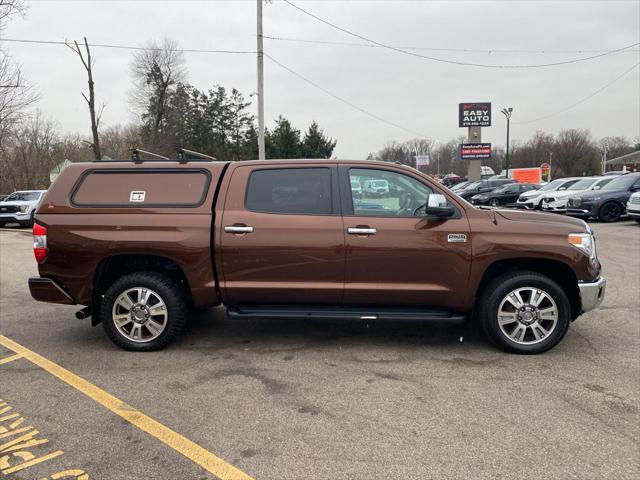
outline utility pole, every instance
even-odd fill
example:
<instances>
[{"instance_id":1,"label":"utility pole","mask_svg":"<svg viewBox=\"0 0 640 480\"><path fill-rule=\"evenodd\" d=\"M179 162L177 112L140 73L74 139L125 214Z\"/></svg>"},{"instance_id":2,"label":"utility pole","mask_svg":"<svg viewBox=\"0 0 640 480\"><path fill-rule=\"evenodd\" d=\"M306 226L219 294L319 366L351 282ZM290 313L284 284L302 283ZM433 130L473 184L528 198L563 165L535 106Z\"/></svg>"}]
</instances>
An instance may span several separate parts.
<instances>
[{"instance_id":1,"label":"utility pole","mask_svg":"<svg viewBox=\"0 0 640 480\"><path fill-rule=\"evenodd\" d=\"M258 98L258 152L259 160L265 160L265 136L264 113L264 68L263 47L262 6L263 0L257 0L257 72L258 90L257 94Z\"/></svg>"},{"instance_id":2,"label":"utility pole","mask_svg":"<svg viewBox=\"0 0 640 480\"><path fill-rule=\"evenodd\" d=\"M552 161L553 153L551 150L549 153L549 172L547 180L549 182L551 182L552 178Z\"/></svg>"},{"instance_id":3,"label":"utility pole","mask_svg":"<svg viewBox=\"0 0 640 480\"><path fill-rule=\"evenodd\" d=\"M504 108L500 111L505 115L507 123L507 127L506 150L506 159L505 163L506 171L506 177L509 178L509 146L510 124L510 120L513 109L512 106L508 108Z\"/></svg>"},{"instance_id":4,"label":"utility pole","mask_svg":"<svg viewBox=\"0 0 640 480\"><path fill-rule=\"evenodd\" d=\"M603 176L606 172L607 150L608 152L608 143L605 143L604 145L604 149L602 159L602 174Z\"/></svg>"}]
</instances>

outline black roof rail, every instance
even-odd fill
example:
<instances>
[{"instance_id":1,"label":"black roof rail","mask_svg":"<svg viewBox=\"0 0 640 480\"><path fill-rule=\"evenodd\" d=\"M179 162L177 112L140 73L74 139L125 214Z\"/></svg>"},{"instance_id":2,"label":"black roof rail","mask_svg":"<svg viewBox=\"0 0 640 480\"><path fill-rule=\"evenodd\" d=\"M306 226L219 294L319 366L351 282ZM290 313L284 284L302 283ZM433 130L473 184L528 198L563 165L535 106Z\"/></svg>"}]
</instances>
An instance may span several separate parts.
<instances>
[{"instance_id":1,"label":"black roof rail","mask_svg":"<svg viewBox=\"0 0 640 480\"><path fill-rule=\"evenodd\" d=\"M143 154L154 157L158 159L165 160L170 160L170 159L159 154L158 154L140 149L136 148L131 148L132 161L136 163L140 163L143 161L140 155L141 154Z\"/></svg>"},{"instance_id":2,"label":"black roof rail","mask_svg":"<svg viewBox=\"0 0 640 480\"><path fill-rule=\"evenodd\" d=\"M195 157L199 160L218 161L215 157L198 152L182 148L177 148L177 160L182 163L189 161L189 157Z\"/></svg>"}]
</instances>

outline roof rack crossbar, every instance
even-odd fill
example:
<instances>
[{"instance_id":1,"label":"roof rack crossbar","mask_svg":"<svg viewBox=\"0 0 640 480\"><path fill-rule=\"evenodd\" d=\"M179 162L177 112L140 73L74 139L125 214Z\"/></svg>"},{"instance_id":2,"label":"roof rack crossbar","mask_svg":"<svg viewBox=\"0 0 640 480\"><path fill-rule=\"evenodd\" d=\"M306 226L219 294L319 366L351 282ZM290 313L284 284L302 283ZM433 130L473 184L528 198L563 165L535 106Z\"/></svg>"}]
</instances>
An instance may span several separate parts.
<instances>
[{"instance_id":1,"label":"roof rack crossbar","mask_svg":"<svg viewBox=\"0 0 640 480\"><path fill-rule=\"evenodd\" d=\"M177 158L179 162L189 162L189 156L198 158L197 159L213 161L218 161L215 157L198 152L182 148L177 149Z\"/></svg>"},{"instance_id":2,"label":"roof rack crossbar","mask_svg":"<svg viewBox=\"0 0 640 480\"><path fill-rule=\"evenodd\" d=\"M154 157L159 159L166 160L170 160L167 157L151 152L136 148L131 148L132 161L136 163L140 163L143 161L140 155L141 154L142 154Z\"/></svg>"}]
</instances>

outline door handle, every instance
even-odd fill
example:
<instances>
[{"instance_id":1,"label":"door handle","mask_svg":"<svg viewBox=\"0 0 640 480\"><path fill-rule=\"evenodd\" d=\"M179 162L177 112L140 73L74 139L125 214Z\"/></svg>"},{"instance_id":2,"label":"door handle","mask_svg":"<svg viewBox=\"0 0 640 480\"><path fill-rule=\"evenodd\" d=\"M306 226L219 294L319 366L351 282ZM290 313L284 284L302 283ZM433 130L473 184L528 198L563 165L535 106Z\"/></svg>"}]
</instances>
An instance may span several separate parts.
<instances>
[{"instance_id":1,"label":"door handle","mask_svg":"<svg viewBox=\"0 0 640 480\"><path fill-rule=\"evenodd\" d=\"M350 227L347 229L347 233L353 235L375 235L378 231L374 228Z\"/></svg>"},{"instance_id":2,"label":"door handle","mask_svg":"<svg viewBox=\"0 0 640 480\"><path fill-rule=\"evenodd\" d=\"M225 233L242 234L251 233L254 231L253 227L249 226L225 226L224 229Z\"/></svg>"}]
</instances>

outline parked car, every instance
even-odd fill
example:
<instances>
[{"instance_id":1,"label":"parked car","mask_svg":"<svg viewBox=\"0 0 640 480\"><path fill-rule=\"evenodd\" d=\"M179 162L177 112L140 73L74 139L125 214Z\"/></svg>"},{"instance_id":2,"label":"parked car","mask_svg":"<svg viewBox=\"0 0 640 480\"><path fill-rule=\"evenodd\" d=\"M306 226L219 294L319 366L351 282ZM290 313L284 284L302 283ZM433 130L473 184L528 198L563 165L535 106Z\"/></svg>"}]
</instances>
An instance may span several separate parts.
<instances>
[{"instance_id":1,"label":"parked car","mask_svg":"<svg viewBox=\"0 0 640 480\"><path fill-rule=\"evenodd\" d=\"M540 185L533 184L515 183L513 184L509 184L498 187L491 191L475 195L471 198L471 202L475 205L489 205L495 207L502 205L507 205L516 202L521 193L538 189Z\"/></svg>"},{"instance_id":2,"label":"parked car","mask_svg":"<svg viewBox=\"0 0 640 480\"><path fill-rule=\"evenodd\" d=\"M546 212L560 213L562 214L566 213L568 198L584 191L599 190L605 185L612 181L616 177L612 176L605 176L603 177L594 177L584 178L575 183L565 190L552 192L542 198L541 209Z\"/></svg>"},{"instance_id":3,"label":"parked car","mask_svg":"<svg viewBox=\"0 0 640 480\"><path fill-rule=\"evenodd\" d=\"M33 223L33 217L37 206L46 190L31 190L29 191L16 191L9 195L0 205L0 227L10 223L17 223L23 227L30 227Z\"/></svg>"},{"instance_id":4,"label":"parked car","mask_svg":"<svg viewBox=\"0 0 640 480\"><path fill-rule=\"evenodd\" d=\"M626 204L633 192L640 191L640 173L628 173L628 174L617 176L609 183L597 191L591 191L578 194L569 198L567 205L567 214L573 216L580 217L585 219L596 218L604 222L617 222L625 213Z\"/></svg>"},{"instance_id":5,"label":"parked car","mask_svg":"<svg viewBox=\"0 0 640 480\"><path fill-rule=\"evenodd\" d=\"M231 318L327 318L353 320L404 319L437 320L450 323L477 321L491 342L508 351L531 354L543 352L558 344L575 318L599 305L606 291L591 229L582 220L513 210L484 210L473 207L423 173L405 166L373 161L271 160L267 161L112 162L73 163L64 169L50 188L36 214L33 235L39 276L28 279L31 294L36 300L84 306L76 315L102 324L110 339L122 348L141 351L159 349L169 344L183 330L189 307L202 308L223 304ZM402 191L397 203L386 201L384 209L364 208L351 193L350 178L382 179Z\"/></svg>"},{"instance_id":6,"label":"parked car","mask_svg":"<svg viewBox=\"0 0 640 480\"><path fill-rule=\"evenodd\" d=\"M363 192L364 196L371 197L381 197L388 196L390 192L388 182L385 180L366 180L364 184Z\"/></svg>"},{"instance_id":7,"label":"parked car","mask_svg":"<svg viewBox=\"0 0 640 480\"><path fill-rule=\"evenodd\" d=\"M626 208L628 216L633 219L640 224L640 192L634 192L630 197L627 203Z\"/></svg>"},{"instance_id":8,"label":"parked car","mask_svg":"<svg viewBox=\"0 0 640 480\"><path fill-rule=\"evenodd\" d=\"M492 179L490 180L485 180L474 182L468 185L461 191L456 192L459 196L469 201L475 195L489 192L501 186L508 184L514 184L517 182L512 179Z\"/></svg>"},{"instance_id":9,"label":"parked car","mask_svg":"<svg viewBox=\"0 0 640 480\"><path fill-rule=\"evenodd\" d=\"M450 188L464 181L464 179L459 176L455 174L446 174L441 181L442 184Z\"/></svg>"},{"instance_id":10,"label":"parked car","mask_svg":"<svg viewBox=\"0 0 640 480\"><path fill-rule=\"evenodd\" d=\"M556 179L546 184L539 189L538 190L526 192L520 195L516 203L517 207L529 209L540 209L542 200L547 195L552 192L568 190L567 189L572 185L576 183L584 177L572 177L568 178Z\"/></svg>"},{"instance_id":11,"label":"parked car","mask_svg":"<svg viewBox=\"0 0 640 480\"><path fill-rule=\"evenodd\" d=\"M463 181L450 187L450 190L454 192L460 191L470 184L471 183L473 183L470 181Z\"/></svg>"}]
</instances>

